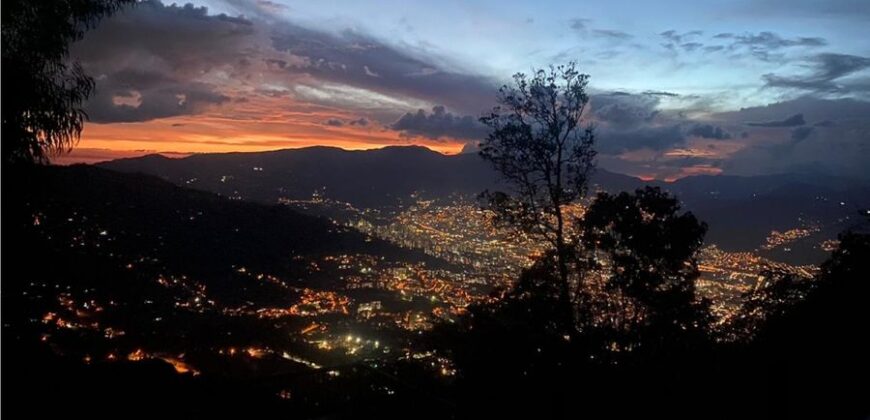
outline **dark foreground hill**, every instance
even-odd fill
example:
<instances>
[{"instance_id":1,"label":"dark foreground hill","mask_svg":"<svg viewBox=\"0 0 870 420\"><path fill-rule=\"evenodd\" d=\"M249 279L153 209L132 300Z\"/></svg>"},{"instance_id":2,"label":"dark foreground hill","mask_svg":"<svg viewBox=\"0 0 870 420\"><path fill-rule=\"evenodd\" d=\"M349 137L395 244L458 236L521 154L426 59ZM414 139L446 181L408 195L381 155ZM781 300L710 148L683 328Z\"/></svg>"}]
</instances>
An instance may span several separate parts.
<instances>
[{"instance_id":1,"label":"dark foreground hill","mask_svg":"<svg viewBox=\"0 0 870 420\"><path fill-rule=\"evenodd\" d=\"M322 264L329 257L364 254L377 261L425 262L429 267L447 264L418 253L375 240L316 217L299 214L283 206L236 201L210 193L182 188L151 176L120 173L88 166L33 168L17 173L7 172L12 189L4 189L2 291L4 408L47 416L80 414L95 418L153 416L191 418L288 412L307 418L353 412L372 405L384 405L385 389L415 405L418 393L406 393L387 373L370 371L356 359L319 351L300 333L314 318L304 316L270 317L257 315L260 308L284 310L299 302L310 289L324 292L311 305L328 305L332 288L347 274ZM352 328L365 332L363 324L354 324L353 314L327 313L315 321L335 329ZM332 372L343 372L340 378L298 360L319 356L335 365ZM387 325L381 331L382 340L404 341L403 333Z\"/></svg>"},{"instance_id":2,"label":"dark foreground hill","mask_svg":"<svg viewBox=\"0 0 870 420\"><path fill-rule=\"evenodd\" d=\"M32 222L43 230L76 231L81 247L99 247L101 242L110 244L117 258L128 258L133 265L139 259L156 259L170 268L183 267L195 274L240 267L267 269L271 272L292 272L293 257L345 253L367 253L397 260L433 260L414 252L398 248L386 242L373 240L355 231L338 226L327 220L298 213L284 206L233 200L212 193L183 188L152 176L117 172L91 166L77 165L69 167L48 167L34 173L28 181L35 188L24 190L23 197L31 213Z\"/></svg>"}]
</instances>

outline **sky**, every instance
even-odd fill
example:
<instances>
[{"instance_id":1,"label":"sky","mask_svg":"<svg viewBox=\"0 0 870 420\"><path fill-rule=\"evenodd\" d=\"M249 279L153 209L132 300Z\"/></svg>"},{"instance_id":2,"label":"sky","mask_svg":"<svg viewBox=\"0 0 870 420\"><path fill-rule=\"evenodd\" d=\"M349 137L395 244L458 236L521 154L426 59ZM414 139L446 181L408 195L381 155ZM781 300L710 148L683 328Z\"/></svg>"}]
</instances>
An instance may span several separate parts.
<instances>
[{"instance_id":1,"label":"sky","mask_svg":"<svg viewBox=\"0 0 870 420\"><path fill-rule=\"evenodd\" d=\"M84 105L89 118L77 149L57 162L90 162L157 152L175 156L207 152L255 151L323 145L354 149L413 144L450 154L471 150L487 133L476 119L494 105L497 89L515 73L576 60L581 71L591 75L589 121L596 125L600 167L645 178L672 180L691 175L750 175L789 172L818 172L870 179L870 67L870 2L864 0L600 1L348 1L210 0L178 5L149 0L105 20L72 47L71 54L96 80L96 92Z\"/></svg>"}]
</instances>

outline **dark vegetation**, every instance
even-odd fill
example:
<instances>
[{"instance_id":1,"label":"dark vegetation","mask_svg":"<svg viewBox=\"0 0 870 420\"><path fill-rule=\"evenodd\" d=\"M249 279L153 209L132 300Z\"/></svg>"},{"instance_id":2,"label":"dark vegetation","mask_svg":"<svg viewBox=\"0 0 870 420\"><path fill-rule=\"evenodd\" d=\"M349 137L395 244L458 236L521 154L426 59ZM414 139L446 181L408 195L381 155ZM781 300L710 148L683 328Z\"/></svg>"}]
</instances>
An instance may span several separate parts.
<instances>
[{"instance_id":1,"label":"dark vegetation","mask_svg":"<svg viewBox=\"0 0 870 420\"><path fill-rule=\"evenodd\" d=\"M26 164L34 162L47 162L51 155L69 150L78 141L86 116L80 104L91 95L95 85L93 78L85 73L79 64L69 60L68 51L69 44L82 38L85 31L95 25L102 18L127 5L132 4L134 0L79 0L45 1L9 0L2 5L2 74L4 87L2 121L3 148L2 159L5 164Z\"/></svg>"},{"instance_id":2,"label":"dark vegetation","mask_svg":"<svg viewBox=\"0 0 870 420\"><path fill-rule=\"evenodd\" d=\"M665 222L646 223L631 230L632 240L605 238L605 248L622 262L613 266L614 273L592 297L586 294L576 300L577 333L571 338L560 323L558 292L552 286L559 277L545 259L523 274L515 290L497 306L475 308L458 329L442 328L435 340L452 351L463 374L454 391L465 413L477 410L504 417L659 418L865 418L870 411L867 386L860 381L870 372L870 361L862 348L870 318L865 309L870 271L870 234L848 232L841 235L842 245L823 266L822 272L815 280L801 281L772 274L769 286L749 294L743 316L730 325L713 329L703 301L694 297L690 253L701 229L688 215L670 215ZM605 216L617 232L633 225L632 220L612 213ZM643 195L659 195L650 190L618 196L643 205ZM669 242L674 254L661 255ZM629 204L626 213L636 212L638 207ZM613 196L603 200L612 204Z\"/></svg>"}]
</instances>

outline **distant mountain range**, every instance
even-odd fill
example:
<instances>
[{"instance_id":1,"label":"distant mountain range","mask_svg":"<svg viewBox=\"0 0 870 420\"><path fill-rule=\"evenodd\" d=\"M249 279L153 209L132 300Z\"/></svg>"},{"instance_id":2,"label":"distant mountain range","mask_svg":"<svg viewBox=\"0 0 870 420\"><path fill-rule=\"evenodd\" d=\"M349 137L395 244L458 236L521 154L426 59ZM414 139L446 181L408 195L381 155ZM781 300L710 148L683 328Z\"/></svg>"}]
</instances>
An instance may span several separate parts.
<instances>
[{"instance_id":1,"label":"distant mountain range","mask_svg":"<svg viewBox=\"0 0 870 420\"><path fill-rule=\"evenodd\" d=\"M407 203L412 192L421 192L427 197L439 198L455 194L475 195L486 189L500 188L498 174L476 154L444 155L418 146L396 147L364 151L350 151L329 147L319 147L251 153L202 154L176 159L155 155L104 162L98 166L123 172L138 172L154 175L179 185L214 192L224 196L275 204L279 198L298 199L310 198L314 192L362 208L375 208ZM598 168L592 180L593 188L614 192L632 190L647 185L659 186L677 195L687 208L711 225L707 240L728 249L755 249L771 230L785 230L813 223L822 225L823 235L832 236L853 221L858 210L870 206L870 185L855 180L826 176L789 174L747 177L735 176L699 176L684 178L672 183L650 182ZM825 255L816 252L815 259Z\"/></svg>"},{"instance_id":2,"label":"distant mountain range","mask_svg":"<svg viewBox=\"0 0 870 420\"><path fill-rule=\"evenodd\" d=\"M242 267L293 277L303 268L294 263L294 256L305 259L319 256L358 253L379 256L392 261L411 261L442 262L416 251L400 248L384 241L372 239L354 230L336 225L325 219L299 213L285 206L233 200L207 192L184 188L149 175L123 173L85 165L75 165L67 167L47 167L33 172L29 181L41 187L26 190L22 199L39 230L61 242L68 241L79 247L93 248L94 253L111 253L113 258L134 263L141 259L169 270L211 278Z\"/></svg>"}]
</instances>

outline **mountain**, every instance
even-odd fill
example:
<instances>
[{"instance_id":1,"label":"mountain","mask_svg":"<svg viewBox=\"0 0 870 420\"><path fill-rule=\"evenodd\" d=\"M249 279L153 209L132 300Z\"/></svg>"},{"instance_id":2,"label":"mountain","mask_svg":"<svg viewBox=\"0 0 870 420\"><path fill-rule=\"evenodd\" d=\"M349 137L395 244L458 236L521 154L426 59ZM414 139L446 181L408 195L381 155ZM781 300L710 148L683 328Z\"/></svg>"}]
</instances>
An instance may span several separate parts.
<instances>
[{"instance_id":1,"label":"mountain","mask_svg":"<svg viewBox=\"0 0 870 420\"><path fill-rule=\"evenodd\" d=\"M29 181L41 187L25 190L22 199L37 229L57 241L68 240L74 246L92 248L135 265L141 260L155 261L162 267L208 277L241 267L254 268L278 274L294 274L297 269L292 262L294 258L360 253L377 255L394 261L438 261L409 250L399 248L383 241L373 240L353 230L338 226L325 219L299 213L284 206L234 200L207 192L184 188L149 175L124 173L91 166L75 165L67 167L47 167L34 171Z\"/></svg>"},{"instance_id":2,"label":"mountain","mask_svg":"<svg viewBox=\"0 0 870 420\"><path fill-rule=\"evenodd\" d=\"M4 351L4 382L16 384L10 395L27 402L34 395L50 395L55 403L48 411L85 412L98 418L137 406L143 412L164 413L182 407L194 407L195 417L213 412L220 418L232 410L304 413L303 418L323 418L333 410L343 410L353 394L353 402L380 401L382 389L354 386L350 382L368 379L368 370L356 376L356 359L342 349L324 350L311 343L313 333L320 339L344 342L344 332L376 334L384 347L405 343L407 334L392 322L375 323L357 317L356 304L375 300L387 311L400 311L409 305L438 304L429 300L414 300L386 290L354 289L350 280L391 267L450 267L444 262L337 225L325 219L298 213L285 206L234 200L208 192L186 189L149 175L121 173L91 166L78 165L67 167L36 167L7 172L9 183L4 185L2 306ZM294 400L288 402L278 394L292 387ZM368 382L397 389L397 385L375 378ZM95 412L93 403L96 394L105 399ZM338 368L323 369L308 360ZM359 357L369 357L364 348Z\"/></svg>"},{"instance_id":3,"label":"mountain","mask_svg":"<svg viewBox=\"0 0 870 420\"><path fill-rule=\"evenodd\" d=\"M301 200L310 198L314 192L338 201L344 201L361 208L380 208L405 203L413 192L423 192L426 197L443 198L455 193L473 196L484 190L500 188L498 174L476 154L444 155L422 147L411 146L362 151L348 151L327 146L253 153L202 154L176 159L155 155L104 162L98 166L125 172L138 172L156 175L177 184L214 192L224 196L274 203L280 198ZM787 230L812 224L823 226L822 236L830 238L848 226L858 209L870 206L870 186L859 181L831 176L788 174L760 176L703 176L687 177L671 183L645 181L598 168L592 180L593 188L614 192L632 190L647 185L659 186L677 195L686 207L709 224L708 241L732 250L750 250L759 247L771 230ZM813 259L824 258L824 253L818 251L817 241L811 244ZM796 259L803 260L809 257L803 254ZM783 255L787 260L794 255Z\"/></svg>"},{"instance_id":4,"label":"mountain","mask_svg":"<svg viewBox=\"0 0 870 420\"><path fill-rule=\"evenodd\" d=\"M338 201L345 201L360 207L379 207L395 205L408 198L413 192L424 192L433 197L440 197L456 193L474 195L499 186L499 175L476 154L444 155L420 146L396 146L364 151L350 151L337 148L316 146L307 148L251 153L200 154L180 159L173 159L157 155L115 160L98 164L102 167L124 172L138 172L155 175L178 184L215 192L223 195L273 203L280 197L295 199L307 199L316 191ZM596 181L606 185L632 188L640 184L638 179L601 170L596 175Z\"/></svg>"}]
</instances>

